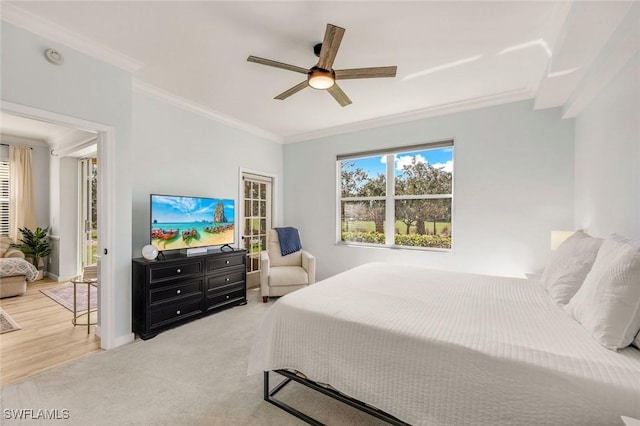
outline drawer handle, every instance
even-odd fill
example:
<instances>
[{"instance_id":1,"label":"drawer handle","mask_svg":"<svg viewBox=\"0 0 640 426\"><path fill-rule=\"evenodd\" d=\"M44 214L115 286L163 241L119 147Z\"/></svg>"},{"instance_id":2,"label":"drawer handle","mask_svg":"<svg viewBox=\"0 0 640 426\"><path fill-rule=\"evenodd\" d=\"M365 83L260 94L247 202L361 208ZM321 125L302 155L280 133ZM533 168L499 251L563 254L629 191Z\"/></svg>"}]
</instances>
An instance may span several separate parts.
<instances>
[{"instance_id":1,"label":"drawer handle","mask_svg":"<svg viewBox=\"0 0 640 426\"><path fill-rule=\"evenodd\" d=\"M228 294L226 297L227 301L230 297Z\"/></svg>"},{"instance_id":2,"label":"drawer handle","mask_svg":"<svg viewBox=\"0 0 640 426\"><path fill-rule=\"evenodd\" d=\"M225 263L228 264L231 262L228 260L227 259Z\"/></svg>"},{"instance_id":3,"label":"drawer handle","mask_svg":"<svg viewBox=\"0 0 640 426\"><path fill-rule=\"evenodd\" d=\"M177 272L179 275L181 273L181 269L177 269L176 273Z\"/></svg>"},{"instance_id":4,"label":"drawer handle","mask_svg":"<svg viewBox=\"0 0 640 426\"><path fill-rule=\"evenodd\" d=\"M230 278L226 278L226 282L229 282L230 280Z\"/></svg>"},{"instance_id":5,"label":"drawer handle","mask_svg":"<svg viewBox=\"0 0 640 426\"><path fill-rule=\"evenodd\" d=\"M177 290L177 294L181 294L181 290Z\"/></svg>"},{"instance_id":6,"label":"drawer handle","mask_svg":"<svg viewBox=\"0 0 640 426\"><path fill-rule=\"evenodd\" d=\"M181 313L181 311L179 310L175 312L177 313L175 314L180 315Z\"/></svg>"}]
</instances>

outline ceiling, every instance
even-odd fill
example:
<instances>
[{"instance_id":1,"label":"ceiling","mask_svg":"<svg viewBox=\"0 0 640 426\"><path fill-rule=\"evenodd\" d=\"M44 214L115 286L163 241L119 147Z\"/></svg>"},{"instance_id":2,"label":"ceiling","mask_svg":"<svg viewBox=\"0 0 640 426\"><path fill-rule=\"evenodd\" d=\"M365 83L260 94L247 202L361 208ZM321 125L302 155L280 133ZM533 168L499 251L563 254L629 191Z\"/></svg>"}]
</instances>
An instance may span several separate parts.
<instances>
[{"instance_id":1,"label":"ceiling","mask_svg":"<svg viewBox=\"0 0 640 426\"><path fill-rule=\"evenodd\" d=\"M63 137L72 130L68 128L57 124L34 120L14 115L8 114L4 112L0 112L0 130L3 136L17 136L50 145L53 141Z\"/></svg>"},{"instance_id":2,"label":"ceiling","mask_svg":"<svg viewBox=\"0 0 640 426\"><path fill-rule=\"evenodd\" d=\"M524 2L435 2L331 1L246 2L192 1L129 2L101 1L65 2L48 1L2 2L2 19L26 27L38 25L41 33L51 34L64 44L131 70L136 90L175 101L285 143L381 124L524 99L535 99L535 108L565 106L606 44L632 7L633 2ZM344 80L338 83L354 103L342 109L326 91L307 88L281 102L273 97L304 80L304 75L245 61L253 55L307 68L317 63L312 46L322 40L327 22L347 29L334 63L334 69L398 65L396 78Z\"/></svg>"},{"instance_id":3,"label":"ceiling","mask_svg":"<svg viewBox=\"0 0 640 426\"><path fill-rule=\"evenodd\" d=\"M81 157L94 154L97 150L96 133L71 127L10 114L0 111L0 134L3 142L15 144L20 144L32 146L47 147L51 149L54 155Z\"/></svg>"}]
</instances>

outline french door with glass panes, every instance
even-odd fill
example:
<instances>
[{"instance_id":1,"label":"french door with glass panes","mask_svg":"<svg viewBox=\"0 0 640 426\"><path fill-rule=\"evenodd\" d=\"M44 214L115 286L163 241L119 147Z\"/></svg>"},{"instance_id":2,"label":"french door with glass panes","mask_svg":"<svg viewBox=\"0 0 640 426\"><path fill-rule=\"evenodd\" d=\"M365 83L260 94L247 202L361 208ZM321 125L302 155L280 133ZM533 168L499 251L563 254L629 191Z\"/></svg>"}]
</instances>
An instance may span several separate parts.
<instances>
[{"instance_id":1,"label":"french door with glass panes","mask_svg":"<svg viewBox=\"0 0 640 426\"><path fill-rule=\"evenodd\" d=\"M81 246L80 244L81 270L90 265L95 265L97 260L95 258L97 247L97 158L84 158L79 161L80 175L80 216L81 220L80 224Z\"/></svg>"},{"instance_id":2,"label":"french door with glass panes","mask_svg":"<svg viewBox=\"0 0 640 426\"><path fill-rule=\"evenodd\" d=\"M272 178L248 173L242 173L243 185L243 229L242 236L244 247L247 252L247 287L256 287L260 285L259 277L260 267L260 252L266 249L266 240L267 230L271 228L272 182Z\"/></svg>"}]
</instances>

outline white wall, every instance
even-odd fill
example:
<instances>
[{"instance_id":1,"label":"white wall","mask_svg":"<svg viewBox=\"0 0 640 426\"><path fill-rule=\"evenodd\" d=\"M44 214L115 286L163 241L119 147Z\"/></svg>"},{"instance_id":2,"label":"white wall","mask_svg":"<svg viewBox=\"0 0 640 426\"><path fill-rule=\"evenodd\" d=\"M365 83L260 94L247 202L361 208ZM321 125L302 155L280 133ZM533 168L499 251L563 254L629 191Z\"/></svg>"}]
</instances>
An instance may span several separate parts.
<instances>
[{"instance_id":1,"label":"white wall","mask_svg":"<svg viewBox=\"0 0 640 426\"><path fill-rule=\"evenodd\" d=\"M51 225L59 216L61 187L60 186L60 158L52 156L49 163L49 198L50 202L49 207L51 232L50 233L50 241L51 253L49 257L47 272L51 278L56 279L60 276L60 243L60 238L57 234L56 226Z\"/></svg>"},{"instance_id":2,"label":"white wall","mask_svg":"<svg viewBox=\"0 0 640 426\"><path fill-rule=\"evenodd\" d=\"M78 249L78 208L79 202L78 195L78 165L77 158L52 156L50 164L50 185L51 195L50 212L52 231L52 253L49 268L50 275L55 279L62 281L70 279L78 274Z\"/></svg>"},{"instance_id":3,"label":"white wall","mask_svg":"<svg viewBox=\"0 0 640 426\"><path fill-rule=\"evenodd\" d=\"M607 236L614 232L631 237L640 237L640 53L637 53L609 84L576 119L575 132L576 153L575 158L575 226L598 236Z\"/></svg>"},{"instance_id":4,"label":"white wall","mask_svg":"<svg viewBox=\"0 0 640 426\"><path fill-rule=\"evenodd\" d=\"M525 101L400 124L286 145L284 151L285 176L284 225L298 227L305 247L317 257L318 278L324 278L359 264L371 261L387 261L418 264L434 268L517 276L542 268L548 259L551 229L571 229L573 225L573 155L573 120L561 120L559 109L533 111L531 102ZM455 138L453 254L424 251L335 246L336 217L336 155L441 140Z\"/></svg>"},{"instance_id":5,"label":"white wall","mask_svg":"<svg viewBox=\"0 0 640 426\"><path fill-rule=\"evenodd\" d=\"M149 195L153 193L162 194L236 199L236 215L239 211L239 169L244 168L282 176L282 145L268 141L238 129L233 128L212 119L183 109L141 93L133 92L133 155L137 160L133 172L133 213L132 217L133 257L140 257L142 247L150 242L150 228ZM276 196L276 223L281 220L282 202L282 179L277 179ZM236 233L236 246L243 247L238 235L238 227Z\"/></svg>"},{"instance_id":6,"label":"white wall","mask_svg":"<svg viewBox=\"0 0 640 426\"><path fill-rule=\"evenodd\" d=\"M34 191L34 196L36 211L36 225L43 228L49 226L49 190L48 186L49 168L49 149L42 147L33 147L32 156Z\"/></svg>"},{"instance_id":7,"label":"white wall","mask_svg":"<svg viewBox=\"0 0 640 426\"><path fill-rule=\"evenodd\" d=\"M112 232L113 246L108 248L113 265L113 281L107 284L114 288L115 329L115 343L128 341L131 334L131 164L131 89L132 83L130 73L80 53L60 44L37 35L8 23L2 21L1 32L1 95L2 100L97 123L113 127L115 131L114 161L117 169L114 188L115 217ZM48 48L59 50L65 57L64 65L56 66L46 61L43 52Z\"/></svg>"}]
</instances>

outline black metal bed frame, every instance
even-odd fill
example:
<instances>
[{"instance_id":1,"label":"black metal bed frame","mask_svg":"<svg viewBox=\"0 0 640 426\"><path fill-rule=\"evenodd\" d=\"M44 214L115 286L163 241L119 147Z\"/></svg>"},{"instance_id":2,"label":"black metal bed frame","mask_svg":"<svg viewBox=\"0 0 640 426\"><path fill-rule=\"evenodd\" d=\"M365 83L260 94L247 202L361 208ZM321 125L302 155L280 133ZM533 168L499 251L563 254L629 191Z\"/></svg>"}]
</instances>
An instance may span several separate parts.
<instances>
[{"instance_id":1,"label":"black metal bed frame","mask_svg":"<svg viewBox=\"0 0 640 426\"><path fill-rule=\"evenodd\" d=\"M281 401L274 398L276 394L292 381L294 381L330 397L393 425L400 426L407 426L410 425L385 412L330 388L328 388L308 379L301 377L290 371L281 369L272 371L286 377L271 390L269 384L269 371L264 371L264 400L272 404L302 420L309 424L316 426L324 426L324 424Z\"/></svg>"}]
</instances>

